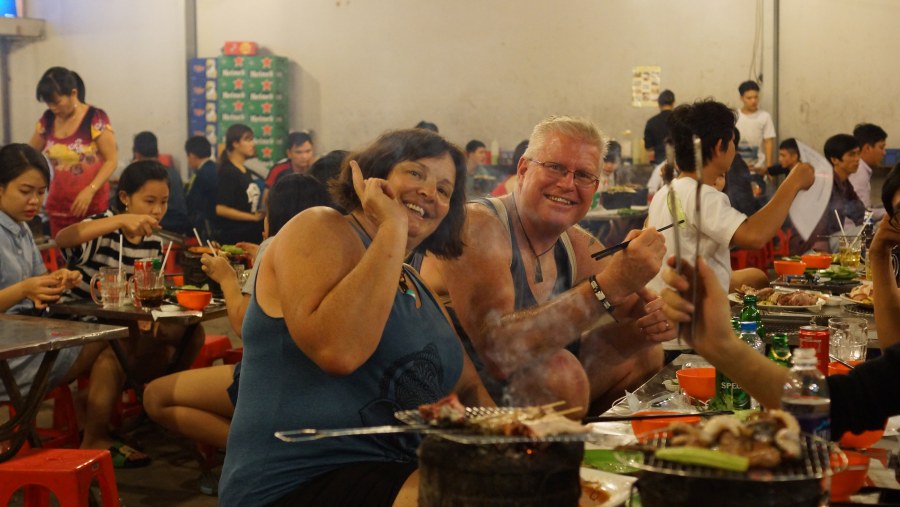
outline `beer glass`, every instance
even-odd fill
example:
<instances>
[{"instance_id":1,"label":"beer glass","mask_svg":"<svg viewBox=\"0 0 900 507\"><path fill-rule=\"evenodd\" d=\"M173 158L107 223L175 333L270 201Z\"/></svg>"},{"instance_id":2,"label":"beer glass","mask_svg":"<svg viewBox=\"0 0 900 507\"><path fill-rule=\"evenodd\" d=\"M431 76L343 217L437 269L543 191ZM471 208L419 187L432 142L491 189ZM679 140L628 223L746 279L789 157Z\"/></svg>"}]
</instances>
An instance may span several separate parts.
<instances>
[{"instance_id":1,"label":"beer glass","mask_svg":"<svg viewBox=\"0 0 900 507\"><path fill-rule=\"evenodd\" d=\"M862 318L855 318L835 317L829 319L828 324L831 331L830 346L831 354L841 360L854 363L865 361L867 349L868 337L867 320Z\"/></svg>"},{"instance_id":2,"label":"beer glass","mask_svg":"<svg viewBox=\"0 0 900 507\"><path fill-rule=\"evenodd\" d=\"M112 267L101 267L98 272L92 276L90 283L90 291L91 297L95 303L101 305L105 308L116 308L121 306L125 303L127 288L125 280L120 278L118 268Z\"/></svg>"}]
</instances>

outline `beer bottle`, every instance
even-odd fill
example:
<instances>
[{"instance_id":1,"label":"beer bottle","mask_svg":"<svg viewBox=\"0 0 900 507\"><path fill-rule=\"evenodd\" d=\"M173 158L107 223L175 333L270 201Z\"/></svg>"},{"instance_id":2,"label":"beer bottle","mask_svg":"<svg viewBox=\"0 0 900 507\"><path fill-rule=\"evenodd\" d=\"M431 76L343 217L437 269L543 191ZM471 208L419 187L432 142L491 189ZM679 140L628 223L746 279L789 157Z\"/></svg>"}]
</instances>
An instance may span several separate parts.
<instances>
[{"instance_id":1,"label":"beer bottle","mask_svg":"<svg viewBox=\"0 0 900 507\"><path fill-rule=\"evenodd\" d=\"M791 351L789 347L787 334L781 333L775 333L771 335L772 339L772 342L768 357L775 362L789 368L791 367Z\"/></svg>"},{"instance_id":2,"label":"beer bottle","mask_svg":"<svg viewBox=\"0 0 900 507\"><path fill-rule=\"evenodd\" d=\"M751 321L757 323L757 333L761 339L765 339L765 330L760 313L757 307L757 296L748 294L743 297L743 307L740 314L740 322L746 322Z\"/></svg>"},{"instance_id":3,"label":"beer bottle","mask_svg":"<svg viewBox=\"0 0 900 507\"><path fill-rule=\"evenodd\" d=\"M749 396L743 389L724 374L718 367L716 370L716 394L709 404L709 410L739 410L751 408L751 400ZM735 326L738 322L733 318L732 323L736 335L739 335L739 329Z\"/></svg>"}]
</instances>

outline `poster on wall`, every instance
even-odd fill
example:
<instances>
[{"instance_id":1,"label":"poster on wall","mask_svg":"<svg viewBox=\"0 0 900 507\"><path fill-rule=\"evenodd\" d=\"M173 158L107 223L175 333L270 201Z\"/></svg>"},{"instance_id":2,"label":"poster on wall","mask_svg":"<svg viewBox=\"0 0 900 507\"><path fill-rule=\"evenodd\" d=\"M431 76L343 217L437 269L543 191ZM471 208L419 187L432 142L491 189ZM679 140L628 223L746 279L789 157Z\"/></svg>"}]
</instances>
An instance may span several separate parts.
<instances>
[{"instance_id":1,"label":"poster on wall","mask_svg":"<svg viewBox=\"0 0 900 507\"><path fill-rule=\"evenodd\" d=\"M661 67L657 66L638 66L633 68L632 77L632 105L635 107L657 107L657 100L661 90Z\"/></svg>"}]
</instances>

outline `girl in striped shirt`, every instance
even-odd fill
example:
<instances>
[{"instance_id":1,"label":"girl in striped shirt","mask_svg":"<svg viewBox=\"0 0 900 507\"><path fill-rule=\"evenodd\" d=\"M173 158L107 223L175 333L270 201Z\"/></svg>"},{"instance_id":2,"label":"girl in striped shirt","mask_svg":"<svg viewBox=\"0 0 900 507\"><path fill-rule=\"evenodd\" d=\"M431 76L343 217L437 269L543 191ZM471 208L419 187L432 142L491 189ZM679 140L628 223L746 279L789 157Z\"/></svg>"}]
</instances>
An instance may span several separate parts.
<instances>
[{"instance_id":1,"label":"girl in striped shirt","mask_svg":"<svg viewBox=\"0 0 900 507\"><path fill-rule=\"evenodd\" d=\"M123 268L127 274L133 274L134 260L161 256L162 242L153 232L166 212L169 195L168 175L165 168L156 160L144 160L130 164L121 175L117 191L116 212L109 210L62 229L55 239L59 247L63 249L70 266L82 272L82 283L72 292L82 297L89 296L89 280L102 266L118 267L121 234ZM137 326L131 326L132 336L121 342L137 382L146 382L163 374L175 354L176 348L185 339L184 351L177 363L170 366L176 371L186 368L192 363L204 341L203 326L195 326L193 334L186 336L186 326L160 319L152 323L139 322ZM115 442L104 427L93 428L90 434L97 437L88 446L89 430L85 428L85 447L124 449L125 467L148 463L149 459L146 455ZM102 386L110 401L108 406L110 410L124 383L124 373L120 365L116 371L117 385ZM100 409L107 410L105 403Z\"/></svg>"}]
</instances>

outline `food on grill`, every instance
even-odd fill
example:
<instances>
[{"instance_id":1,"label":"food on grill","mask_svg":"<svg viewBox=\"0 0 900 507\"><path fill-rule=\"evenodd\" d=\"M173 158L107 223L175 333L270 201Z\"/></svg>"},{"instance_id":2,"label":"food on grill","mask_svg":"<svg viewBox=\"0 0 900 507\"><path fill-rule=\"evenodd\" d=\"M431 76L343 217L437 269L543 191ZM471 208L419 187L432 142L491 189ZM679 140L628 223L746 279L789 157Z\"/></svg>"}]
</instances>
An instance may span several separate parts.
<instances>
[{"instance_id":1,"label":"food on grill","mask_svg":"<svg viewBox=\"0 0 900 507\"><path fill-rule=\"evenodd\" d=\"M749 467L749 458L731 453L704 448L694 447L670 447L656 450L655 454L658 459L688 464L693 464L706 466L739 472L745 472Z\"/></svg>"},{"instance_id":2,"label":"food on grill","mask_svg":"<svg viewBox=\"0 0 900 507\"><path fill-rule=\"evenodd\" d=\"M820 294L816 292L807 291L783 290L769 287L758 290L744 284L741 288L736 291L739 295L755 295L759 304L765 305L786 306L813 306L819 304Z\"/></svg>"},{"instance_id":3,"label":"food on grill","mask_svg":"<svg viewBox=\"0 0 900 507\"><path fill-rule=\"evenodd\" d=\"M451 393L450 395L434 403L419 406L419 412L424 421L430 424L441 425L460 425L465 423L466 417L465 407L462 404L455 393Z\"/></svg>"},{"instance_id":4,"label":"food on grill","mask_svg":"<svg viewBox=\"0 0 900 507\"><path fill-rule=\"evenodd\" d=\"M514 408L499 410L495 413L475 416L466 413L465 409L454 393L434 403L420 406L419 413L425 422L437 426L467 428L478 434L488 435L521 436L535 438L542 438L556 435L589 433L591 429L581 424L565 417L565 411L559 412L553 408L556 404L541 406Z\"/></svg>"},{"instance_id":5,"label":"food on grill","mask_svg":"<svg viewBox=\"0 0 900 507\"><path fill-rule=\"evenodd\" d=\"M722 415L711 418L702 426L674 423L664 430L670 435L670 447L665 449L649 449L644 445L637 445L640 450L655 452L657 458L665 460L667 455L676 457L672 460L733 470L737 461L731 462L717 454L695 453L691 451L669 451L673 448L686 447L709 449L742 457L747 459L747 466L755 468L775 468L784 460L791 460L799 458L801 453L799 424L794 416L781 410L772 410L755 414L743 423L732 415ZM690 458L694 461L683 461Z\"/></svg>"},{"instance_id":6,"label":"food on grill","mask_svg":"<svg viewBox=\"0 0 900 507\"><path fill-rule=\"evenodd\" d=\"M853 288L850 292L848 296L851 299L865 305L874 305L874 284L863 284Z\"/></svg>"}]
</instances>

